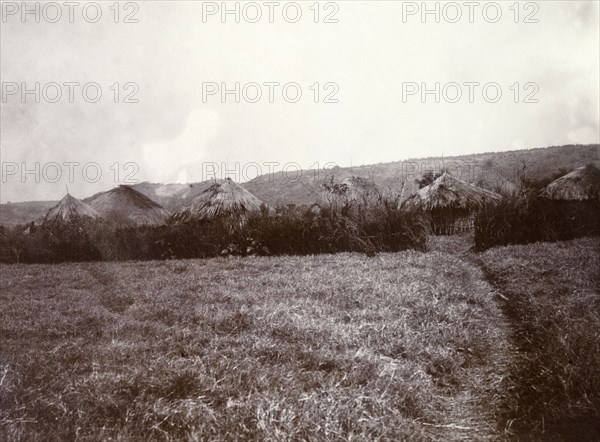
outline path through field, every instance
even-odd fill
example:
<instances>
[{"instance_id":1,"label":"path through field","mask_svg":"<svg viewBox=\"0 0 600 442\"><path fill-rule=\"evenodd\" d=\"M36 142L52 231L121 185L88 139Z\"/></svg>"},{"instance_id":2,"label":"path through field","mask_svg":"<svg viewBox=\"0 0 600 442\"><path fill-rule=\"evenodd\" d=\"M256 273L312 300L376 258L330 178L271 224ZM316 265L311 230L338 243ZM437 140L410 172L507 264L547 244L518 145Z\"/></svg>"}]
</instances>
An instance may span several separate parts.
<instances>
[{"instance_id":1,"label":"path through field","mask_svg":"<svg viewBox=\"0 0 600 442\"><path fill-rule=\"evenodd\" d=\"M498 358L506 375L502 382L503 400L497 412L497 419L504 424L504 437L514 440L600 441L600 320L600 238L584 238L563 242L497 247L480 254L471 252L472 238L464 236L431 237L429 250L452 254L478 268L496 293L496 299L504 317L508 340Z\"/></svg>"},{"instance_id":2,"label":"path through field","mask_svg":"<svg viewBox=\"0 0 600 442\"><path fill-rule=\"evenodd\" d=\"M600 441L600 332L600 238L595 237L563 242L501 247L473 256L485 273L487 278L503 295L499 303L510 325L510 342L514 351L505 390L509 393L501 410L506 421L511 425L510 432L513 438L520 440L587 441Z\"/></svg>"},{"instance_id":3,"label":"path through field","mask_svg":"<svg viewBox=\"0 0 600 442\"><path fill-rule=\"evenodd\" d=\"M481 373L474 377L476 384L472 389L479 392L475 396L463 395L460 402L463 406L456 406L452 408L452 414L457 422L464 421L461 434L455 426L449 428L447 432L438 434L435 440L507 440L514 436L510 427L511 423L507 420L503 409L508 400L507 395L510 389L507 382L510 372L510 368L514 363L515 351L510 338L512 331L510 321L503 313L501 308L504 295L490 283L475 254L472 250L473 240L470 235L456 235L452 236L430 236L428 247L429 253L447 254L453 256L456 262L469 267L472 278L480 285L479 290L488 294L488 302L494 306L494 313L490 318L490 326L496 327L503 332L490 350L494 355L492 364L481 368ZM469 419L473 422L479 421L479 425L468 425ZM472 432L478 428L482 430L477 433Z\"/></svg>"}]
</instances>

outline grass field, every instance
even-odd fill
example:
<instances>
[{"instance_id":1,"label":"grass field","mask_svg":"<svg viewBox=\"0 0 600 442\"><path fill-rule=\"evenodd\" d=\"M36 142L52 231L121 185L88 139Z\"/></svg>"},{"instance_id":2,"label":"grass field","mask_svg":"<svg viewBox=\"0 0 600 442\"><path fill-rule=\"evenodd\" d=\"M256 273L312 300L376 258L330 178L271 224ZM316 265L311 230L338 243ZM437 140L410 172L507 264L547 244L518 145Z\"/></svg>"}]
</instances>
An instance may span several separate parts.
<instances>
[{"instance_id":1,"label":"grass field","mask_svg":"<svg viewBox=\"0 0 600 442\"><path fill-rule=\"evenodd\" d=\"M502 373L494 361L504 350L505 330L491 292L480 271L445 254L409 252L368 257L347 254L302 257L229 259L112 264L30 265L2 266L2 429L5 440L58 440L96 438L131 439L242 439L273 440L298 439L347 440L408 437L414 440L491 438L498 430L494 415Z\"/></svg>"},{"instance_id":2,"label":"grass field","mask_svg":"<svg viewBox=\"0 0 600 442\"><path fill-rule=\"evenodd\" d=\"M557 430L562 418L586 423L587 435L593 434L592 418L597 417L600 327L598 323L598 280L593 270L599 259L597 239L499 248L476 256L453 240L426 253L406 252L368 257L356 254L322 255L314 257L242 258L181 261L0 266L1 337L0 368L0 440L471 440L536 439L569 440L569 434Z\"/></svg>"}]
</instances>

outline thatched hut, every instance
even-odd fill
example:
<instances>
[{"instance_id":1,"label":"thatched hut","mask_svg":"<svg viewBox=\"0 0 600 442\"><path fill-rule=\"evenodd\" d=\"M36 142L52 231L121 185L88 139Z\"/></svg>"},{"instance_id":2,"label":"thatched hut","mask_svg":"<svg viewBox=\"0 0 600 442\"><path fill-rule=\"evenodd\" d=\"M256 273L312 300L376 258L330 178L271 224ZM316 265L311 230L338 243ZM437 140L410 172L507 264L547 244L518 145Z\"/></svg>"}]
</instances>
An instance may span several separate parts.
<instances>
[{"instance_id":1,"label":"thatched hut","mask_svg":"<svg viewBox=\"0 0 600 442\"><path fill-rule=\"evenodd\" d=\"M337 207L341 205L349 206L361 210L376 205L380 200L383 195L382 189L374 182L366 178L354 176L350 176L335 184L333 176L328 183L322 183L323 191L321 195L321 202L330 204Z\"/></svg>"},{"instance_id":2,"label":"thatched hut","mask_svg":"<svg viewBox=\"0 0 600 442\"><path fill-rule=\"evenodd\" d=\"M550 183L541 193L542 197L553 200L570 201L591 201L600 199L600 170L595 166L590 164L576 169Z\"/></svg>"},{"instance_id":3,"label":"thatched hut","mask_svg":"<svg viewBox=\"0 0 600 442\"><path fill-rule=\"evenodd\" d=\"M62 222L63 223L69 222L75 219L84 219L82 218L96 219L100 217L97 211L84 202L74 197L67 193L60 201L60 202L48 211L44 218L44 223Z\"/></svg>"},{"instance_id":4,"label":"thatched hut","mask_svg":"<svg viewBox=\"0 0 600 442\"><path fill-rule=\"evenodd\" d=\"M470 231L474 226L474 215L486 204L499 202L502 198L499 194L470 184L455 177L445 172L431 184L419 190L404 203L405 207L423 209L431 215L432 230L436 235L448 235Z\"/></svg>"},{"instance_id":5,"label":"thatched hut","mask_svg":"<svg viewBox=\"0 0 600 442\"><path fill-rule=\"evenodd\" d=\"M121 185L109 191L97 194L86 200L89 205L103 218L121 227L148 226L157 226L166 224L170 216L169 212L161 206L144 195L129 186Z\"/></svg>"},{"instance_id":6,"label":"thatched hut","mask_svg":"<svg viewBox=\"0 0 600 442\"><path fill-rule=\"evenodd\" d=\"M344 179L341 184L346 186L346 191L345 196L347 200L358 204L365 207L376 204L379 201L383 194L382 189L374 182L366 178L353 176Z\"/></svg>"},{"instance_id":7,"label":"thatched hut","mask_svg":"<svg viewBox=\"0 0 600 442\"><path fill-rule=\"evenodd\" d=\"M186 205L173 214L173 220L177 222L187 222L197 220L208 220L220 218L239 221L243 224L250 213L256 212L260 211L264 203L246 189L229 178L217 181Z\"/></svg>"},{"instance_id":8,"label":"thatched hut","mask_svg":"<svg viewBox=\"0 0 600 442\"><path fill-rule=\"evenodd\" d=\"M548 210L556 225L556 229L561 237L573 237L583 235L596 235L600 233L600 170L593 165L587 165L576 169L552 182L541 191L540 195L545 203L543 207Z\"/></svg>"}]
</instances>

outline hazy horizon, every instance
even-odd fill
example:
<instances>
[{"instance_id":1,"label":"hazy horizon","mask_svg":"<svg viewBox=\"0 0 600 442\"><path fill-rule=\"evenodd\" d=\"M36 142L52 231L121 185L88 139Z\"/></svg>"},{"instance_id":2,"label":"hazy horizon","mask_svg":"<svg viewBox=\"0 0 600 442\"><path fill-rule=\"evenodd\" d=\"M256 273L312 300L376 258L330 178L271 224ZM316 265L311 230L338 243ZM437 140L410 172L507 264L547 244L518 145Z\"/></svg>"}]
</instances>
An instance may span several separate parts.
<instances>
[{"instance_id":1,"label":"hazy horizon","mask_svg":"<svg viewBox=\"0 0 600 442\"><path fill-rule=\"evenodd\" d=\"M398 172L401 179L405 179L412 182L422 176L423 172L431 171L437 173L444 169L442 162L433 166L425 161L446 159L448 168L446 170L464 180L471 181L469 177L476 178L477 173L499 173L500 169L483 169L481 164L477 164L473 170L473 164L467 163L455 162L451 159L482 155L516 152L524 152L533 150L554 148L562 146L544 146L511 150L487 151L465 154L459 154L450 156L436 155L424 157L416 157L384 162L367 164L337 165L342 170L340 176L346 176L348 172L352 173L353 169L359 169L357 176L366 177L372 172L368 167L393 164L398 163L402 165ZM291 181L295 181L300 175L307 174L314 177L314 169L302 169L302 174L298 175L293 169L286 173L279 168L273 172L269 172L246 181L238 180L236 175L232 173L220 175L209 172L207 177L200 181L192 181L184 183L168 182L160 182L148 180L140 180L133 182L109 183L107 187L98 189L91 194L82 194L80 188L67 183L63 183L63 192L56 199L28 200L12 200L2 201L1 204L40 202L56 202L63 198L67 192L68 194L82 200L89 198L99 193L105 192L121 185L133 186L140 184L164 185L164 186L192 184L222 179L228 177L237 182L244 184L261 177L269 180L288 177ZM573 146L597 146L598 154L595 160L581 163L581 165L597 163L600 161L600 144L573 144ZM510 179L520 173L522 165L518 164L514 170L505 170L506 178ZM319 176L325 181L331 174L331 169L323 169ZM403 175L402 168L412 171L415 166L417 171ZM536 166L532 162L527 167Z\"/></svg>"}]
</instances>

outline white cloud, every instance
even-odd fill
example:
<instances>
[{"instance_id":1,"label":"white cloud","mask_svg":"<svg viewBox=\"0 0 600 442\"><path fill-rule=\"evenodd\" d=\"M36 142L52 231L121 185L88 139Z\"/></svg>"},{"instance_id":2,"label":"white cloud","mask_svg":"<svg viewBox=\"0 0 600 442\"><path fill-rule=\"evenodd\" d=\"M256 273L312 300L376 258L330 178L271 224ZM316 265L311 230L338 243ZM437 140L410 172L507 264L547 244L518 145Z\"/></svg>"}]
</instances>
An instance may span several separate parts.
<instances>
[{"instance_id":1,"label":"white cloud","mask_svg":"<svg viewBox=\"0 0 600 442\"><path fill-rule=\"evenodd\" d=\"M180 135L173 139L158 143L151 143L143 145L143 154L144 162L142 166L144 175L151 180L165 183L174 182L183 183L189 179L186 169L190 163L197 163L207 158L207 142L214 138L219 132L220 124L219 117L215 112L204 109L196 109L188 117L186 126Z\"/></svg>"}]
</instances>

